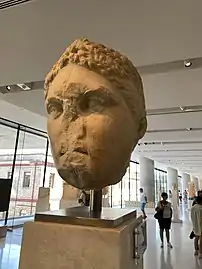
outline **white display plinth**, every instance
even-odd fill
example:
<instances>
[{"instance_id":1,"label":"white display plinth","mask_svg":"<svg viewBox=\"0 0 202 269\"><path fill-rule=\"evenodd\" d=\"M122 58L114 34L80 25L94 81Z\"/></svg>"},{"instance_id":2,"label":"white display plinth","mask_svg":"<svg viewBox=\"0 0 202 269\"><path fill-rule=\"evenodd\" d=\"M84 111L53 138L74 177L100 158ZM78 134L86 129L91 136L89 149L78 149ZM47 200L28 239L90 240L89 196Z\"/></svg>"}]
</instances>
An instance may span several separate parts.
<instances>
[{"instance_id":1,"label":"white display plinth","mask_svg":"<svg viewBox=\"0 0 202 269\"><path fill-rule=\"evenodd\" d=\"M132 219L125 224L116 228L105 228L67 224L63 224L43 222L28 222L24 224L23 236L19 269L102 269L143 269L143 252L137 250L146 243L146 227L145 230L142 226L140 217L139 219ZM134 259L134 250L137 255ZM141 232L143 236L140 238Z\"/></svg>"}]
</instances>

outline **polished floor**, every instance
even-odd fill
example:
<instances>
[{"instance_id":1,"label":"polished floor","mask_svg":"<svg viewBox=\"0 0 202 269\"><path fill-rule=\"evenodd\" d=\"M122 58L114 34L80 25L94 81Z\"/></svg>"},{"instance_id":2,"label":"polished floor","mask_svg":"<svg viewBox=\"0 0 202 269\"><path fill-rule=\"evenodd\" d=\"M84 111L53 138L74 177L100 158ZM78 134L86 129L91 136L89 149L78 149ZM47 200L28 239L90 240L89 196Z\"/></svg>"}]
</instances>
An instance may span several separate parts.
<instances>
[{"instance_id":1,"label":"polished floor","mask_svg":"<svg viewBox=\"0 0 202 269\"><path fill-rule=\"evenodd\" d=\"M12 232L8 232L7 235L6 239L0 239L0 269L18 269L19 259L21 243L22 235L22 228L20 229L16 229Z\"/></svg>"},{"instance_id":2,"label":"polished floor","mask_svg":"<svg viewBox=\"0 0 202 269\"><path fill-rule=\"evenodd\" d=\"M149 218L148 225L148 246L147 250L145 254L144 265L144 269L181 269L179 268L188 269L202 269L202 261L193 255L194 252L193 247L193 240L189 240L189 235L191 231L191 226L188 215L188 212L184 212L186 213L182 216L184 222L181 224L178 223L172 224L172 229L171 233L173 249L168 249L166 243L164 249L160 249L160 240L158 232L158 227L155 220L151 217Z\"/></svg>"},{"instance_id":3,"label":"polished floor","mask_svg":"<svg viewBox=\"0 0 202 269\"><path fill-rule=\"evenodd\" d=\"M191 230L191 224L190 224L188 211L185 209L183 215L182 213L183 224L173 224L172 231L172 237L173 249L167 249L167 245L163 250L160 247L160 242L158 232L158 227L152 213L148 215L148 246L147 250L145 254L144 263L144 269L177 269L181 268L186 269L202 269L202 260L199 262L198 258L193 256L193 241L189 239L189 234ZM0 239L0 269L18 269L19 258L21 241L22 233L22 229L15 229L13 233L8 232L6 240Z\"/></svg>"}]
</instances>

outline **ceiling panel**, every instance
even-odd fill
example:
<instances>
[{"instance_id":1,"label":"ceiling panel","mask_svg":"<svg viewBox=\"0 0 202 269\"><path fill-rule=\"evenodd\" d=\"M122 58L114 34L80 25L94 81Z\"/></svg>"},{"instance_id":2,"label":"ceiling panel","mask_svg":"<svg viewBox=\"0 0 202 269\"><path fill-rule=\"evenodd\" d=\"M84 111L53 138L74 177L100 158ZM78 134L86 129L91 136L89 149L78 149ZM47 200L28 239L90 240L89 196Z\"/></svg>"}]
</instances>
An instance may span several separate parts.
<instances>
[{"instance_id":1,"label":"ceiling panel","mask_svg":"<svg viewBox=\"0 0 202 269\"><path fill-rule=\"evenodd\" d=\"M160 1L162 0L149 1L145 0L139 1L128 0L127 4L123 1L118 1L112 0L107 2L101 1L60 0L58 5L58 1L32 1L27 4L8 9L1 12L0 21L0 25L6 25L6 27L0 27L0 34L1 38L0 47L0 56L1 60L0 73L0 80L1 84L13 84L28 81L32 81L43 80L44 76L51 66L66 47L73 39L84 36L113 47L125 54L133 61L135 65L140 66L198 57L202 56L202 38L201 34L202 16L201 17L202 3L200 0L191 1L180 0Z\"/></svg>"},{"instance_id":2,"label":"ceiling panel","mask_svg":"<svg viewBox=\"0 0 202 269\"><path fill-rule=\"evenodd\" d=\"M147 117L148 121L148 130L158 130L159 128L164 129L172 129L191 128L202 128L202 112L184 113L182 112L181 114L161 115L149 116Z\"/></svg>"},{"instance_id":3,"label":"ceiling panel","mask_svg":"<svg viewBox=\"0 0 202 269\"><path fill-rule=\"evenodd\" d=\"M143 79L146 104L147 109L172 109L173 107L202 105L202 92L201 88L202 82L202 37L201 32L202 18L201 14L202 6L202 1L175 0L167 1L156 0L152 1L138 1L128 0L127 4L123 1L98 1L60 0L60 4L56 1L35 1L6 10L1 11L0 24L7 27L0 27L0 56L1 60L0 71L0 85L10 85L20 83L43 81L46 73L55 61L73 39L83 36L116 48L129 57L139 69ZM202 112L167 115L148 116L148 130L157 132L147 133L141 141L134 154L139 154L152 158L165 167L170 166L175 167L184 172L188 172L198 175L202 175L202 131L178 131L174 129L197 128L202 128ZM1 116L46 130L46 123L43 92L42 87L34 91L0 95L1 101ZM1 146L8 144L9 138L0 130ZM184 59L193 59L192 68L184 68Z\"/></svg>"},{"instance_id":4,"label":"ceiling panel","mask_svg":"<svg viewBox=\"0 0 202 269\"><path fill-rule=\"evenodd\" d=\"M144 142L153 142L157 141L161 142L170 141L176 141L187 140L194 141L196 140L201 141L202 137L202 131L184 131L182 132L167 132L161 133L163 132L157 133L151 133L147 134L147 133L141 141Z\"/></svg>"},{"instance_id":5,"label":"ceiling panel","mask_svg":"<svg viewBox=\"0 0 202 269\"><path fill-rule=\"evenodd\" d=\"M183 68L185 69L172 72L160 74L151 75L147 75L143 76L144 89L147 109L153 109L174 107L187 106L201 105L202 95L201 84L202 86L202 68L196 69L187 69Z\"/></svg>"}]
</instances>

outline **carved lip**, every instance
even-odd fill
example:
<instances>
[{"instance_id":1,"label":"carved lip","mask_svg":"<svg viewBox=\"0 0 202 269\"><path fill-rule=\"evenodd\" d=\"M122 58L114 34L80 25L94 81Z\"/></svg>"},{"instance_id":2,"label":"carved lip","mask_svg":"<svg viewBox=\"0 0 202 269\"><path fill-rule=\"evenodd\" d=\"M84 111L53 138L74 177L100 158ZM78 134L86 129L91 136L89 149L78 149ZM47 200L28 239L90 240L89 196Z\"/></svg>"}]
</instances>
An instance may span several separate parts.
<instances>
[{"instance_id":1,"label":"carved lip","mask_svg":"<svg viewBox=\"0 0 202 269\"><path fill-rule=\"evenodd\" d=\"M87 150L83 147L77 147L72 151L77 152L81 154L88 155L88 154Z\"/></svg>"}]
</instances>

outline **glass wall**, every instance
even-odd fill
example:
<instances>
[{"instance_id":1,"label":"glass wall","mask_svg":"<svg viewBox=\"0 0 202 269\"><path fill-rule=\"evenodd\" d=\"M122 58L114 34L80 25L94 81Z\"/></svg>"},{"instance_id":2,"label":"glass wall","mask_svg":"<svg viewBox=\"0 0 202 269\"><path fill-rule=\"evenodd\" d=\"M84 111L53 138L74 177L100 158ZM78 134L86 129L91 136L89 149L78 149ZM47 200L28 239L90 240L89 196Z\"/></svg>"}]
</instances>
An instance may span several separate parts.
<instances>
[{"instance_id":1,"label":"glass wall","mask_svg":"<svg viewBox=\"0 0 202 269\"><path fill-rule=\"evenodd\" d=\"M59 209L59 205L63 190L63 181L61 177L60 177L54 164L54 159L53 161L51 150L49 145L49 147L47 156L46 175L45 173L44 186L46 187L50 187L50 206L51 210L55 210Z\"/></svg>"},{"instance_id":2,"label":"glass wall","mask_svg":"<svg viewBox=\"0 0 202 269\"><path fill-rule=\"evenodd\" d=\"M137 162L131 161L126 173L123 178L122 181L115 185L109 187L108 197L109 199L109 203L110 207L122 207L135 205L139 199L140 178L140 170L139 165Z\"/></svg>"},{"instance_id":3,"label":"glass wall","mask_svg":"<svg viewBox=\"0 0 202 269\"><path fill-rule=\"evenodd\" d=\"M0 178L6 178L11 179L12 175L12 171L13 161L15 149L16 134L16 130L8 127L5 125L0 125ZM5 212L0 212L0 219L4 219L5 217Z\"/></svg>"},{"instance_id":4,"label":"glass wall","mask_svg":"<svg viewBox=\"0 0 202 269\"><path fill-rule=\"evenodd\" d=\"M46 132L38 130L1 118L0 119L0 178L12 178L12 187L10 201L10 205L8 215L11 226L18 223L18 219L33 216L35 212L39 188L41 186L50 187L50 199L51 209L58 209L60 200L62 196L62 187L63 181L58 174L54 164ZM129 206L136 207L138 204L139 199L140 177L140 167L138 162L131 161L129 166L122 180L118 184L108 187L104 194L107 206L114 207L121 207L121 208ZM157 201L160 192L167 191L167 172L155 168L155 195ZM6 213L0 213L0 218L2 221Z\"/></svg>"},{"instance_id":5,"label":"glass wall","mask_svg":"<svg viewBox=\"0 0 202 269\"><path fill-rule=\"evenodd\" d=\"M160 196L162 192L166 192L168 193L167 176L167 172L159 169L157 168L155 168L155 200L158 201L162 198Z\"/></svg>"},{"instance_id":6,"label":"glass wall","mask_svg":"<svg viewBox=\"0 0 202 269\"><path fill-rule=\"evenodd\" d=\"M0 119L0 178L11 178L12 182L12 186L11 193L9 210L8 214L9 226L12 226L18 223L18 219L27 216L31 216L35 214L36 202L37 200L39 187L43 185L44 178L46 167L46 153L48 144L47 133L1 118ZM0 213L0 217L1 219L5 218L5 213Z\"/></svg>"}]
</instances>

